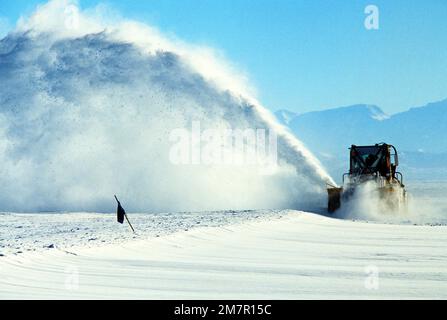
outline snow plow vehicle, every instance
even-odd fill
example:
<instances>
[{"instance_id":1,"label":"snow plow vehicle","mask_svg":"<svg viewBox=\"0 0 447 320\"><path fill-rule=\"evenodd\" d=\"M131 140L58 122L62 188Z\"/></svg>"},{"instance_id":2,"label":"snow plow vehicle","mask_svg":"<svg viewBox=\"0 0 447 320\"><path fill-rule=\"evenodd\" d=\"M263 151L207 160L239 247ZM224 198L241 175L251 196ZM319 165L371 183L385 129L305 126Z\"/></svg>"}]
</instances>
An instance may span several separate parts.
<instances>
[{"instance_id":1,"label":"snow plow vehicle","mask_svg":"<svg viewBox=\"0 0 447 320\"><path fill-rule=\"evenodd\" d=\"M406 206L407 198L405 187L403 183L403 175L397 171L398 163L398 156L396 148L392 145L384 143L374 145L364 146L351 145L350 150L350 167L349 172L343 175L343 184L341 187L333 186L328 186L327 190L328 194L328 212L333 213L341 207L344 202L348 201L356 192L359 187L368 184L373 186L372 190L385 205L390 209L396 211Z\"/></svg>"}]
</instances>

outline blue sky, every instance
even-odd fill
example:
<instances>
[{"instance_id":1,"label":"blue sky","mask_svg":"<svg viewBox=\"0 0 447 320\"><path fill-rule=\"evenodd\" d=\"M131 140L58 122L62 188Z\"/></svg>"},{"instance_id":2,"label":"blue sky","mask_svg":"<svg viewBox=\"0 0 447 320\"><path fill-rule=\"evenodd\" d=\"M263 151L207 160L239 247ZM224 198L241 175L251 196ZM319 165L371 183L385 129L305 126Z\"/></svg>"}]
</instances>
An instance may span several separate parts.
<instances>
[{"instance_id":1,"label":"blue sky","mask_svg":"<svg viewBox=\"0 0 447 320\"><path fill-rule=\"evenodd\" d=\"M273 110L284 109L302 112L359 103L377 104L387 113L395 113L412 107L447 98L447 0L344 1L340 0L301 1L296 0L113 0L79 0L83 8L102 3L107 3L126 17L146 22L190 42L210 45L224 52L226 57L247 73L258 90L258 96L263 104ZM31 0L0 0L0 34L11 28L20 15L29 14L37 4L45 1ZM369 3L379 7L379 30L366 30L364 9Z\"/></svg>"}]
</instances>

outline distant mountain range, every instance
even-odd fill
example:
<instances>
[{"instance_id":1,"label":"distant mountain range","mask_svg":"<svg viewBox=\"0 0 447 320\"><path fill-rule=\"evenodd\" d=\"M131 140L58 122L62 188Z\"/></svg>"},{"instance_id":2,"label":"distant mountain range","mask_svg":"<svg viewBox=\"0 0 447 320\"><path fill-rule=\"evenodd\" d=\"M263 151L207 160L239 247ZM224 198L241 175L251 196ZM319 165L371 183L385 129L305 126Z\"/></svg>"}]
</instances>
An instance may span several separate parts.
<instances>
[{"instance_id":1,"label":"distant mountain range","mask_svg":"<svg viewBox=\"0 0 447 320\"><path fill-rule=\"evenodd\" d=\"M447 99L437 102L428 104L424 106L412 108L405 112L389 115L383 112L378 106L362 104L300 114L285 110L274 112L279 121L285 125L315 153L332 174L340 174L347 169L348 148L353 144L361 145L385 142L395 145L399 152L402 166L411 172L421 174L423 169L433 169L438 172L447 174Z\"/></svg>"}]
</instances>

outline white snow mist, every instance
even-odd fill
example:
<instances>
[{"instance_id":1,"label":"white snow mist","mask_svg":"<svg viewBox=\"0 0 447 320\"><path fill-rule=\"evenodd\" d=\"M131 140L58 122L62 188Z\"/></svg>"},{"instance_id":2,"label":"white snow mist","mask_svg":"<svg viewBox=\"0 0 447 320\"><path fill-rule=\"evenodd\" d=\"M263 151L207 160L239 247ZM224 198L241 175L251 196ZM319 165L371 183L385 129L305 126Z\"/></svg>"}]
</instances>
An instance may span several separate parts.
<instances>
[{"instance_id":1,"label":"white snow mist","mask_svg":"<svg viewBox=\"0 0 447 320\"><path fill-rule=\"evenodd\" d=\"M124 20L109 22L99 19L97 10L80 11L73 1L56 0L39 7L32 16L19 21L17 28L0 42L0 209L14 211L70 210L111 211L114 207L113 195L118 194L130 211L194 210L260 208L304 208L326 204L325 181L334 183L311 153L270 115L251 95L243 77L225 63L216 58L212 50L169 40L149 26ZM200 121L202 128L228 127L233 129L258 128L274 130L278 137L278 167L267 174L252 166L173 165L169 160L170 134L174 128L190 128L192 121Z\"/></svg>"},{"instance_id":2,"label":"white snow mist","mask_svg":"<svg viewBox=\"0 0 447 320\"><path fill-rule=\"evenodd\" d=\"M429 193L423 191L416 182L410 182L410 185L416 185L407 192L407 199L406 203L395 207L391 207L387 204L386 200L382 199L377 191L375 183L370 182L358 187L353 196L343 203L341 208L335 215L340 218L349 219L371 221L391 223L426 224L447 224L447 218L446 214L447 204L444 197L437 197L431 189ZM390 203L396 203L398 200L396 195L396 199L390 200ZM444 186L438 190L445 190Z\"/></svg>"}]
</instances>

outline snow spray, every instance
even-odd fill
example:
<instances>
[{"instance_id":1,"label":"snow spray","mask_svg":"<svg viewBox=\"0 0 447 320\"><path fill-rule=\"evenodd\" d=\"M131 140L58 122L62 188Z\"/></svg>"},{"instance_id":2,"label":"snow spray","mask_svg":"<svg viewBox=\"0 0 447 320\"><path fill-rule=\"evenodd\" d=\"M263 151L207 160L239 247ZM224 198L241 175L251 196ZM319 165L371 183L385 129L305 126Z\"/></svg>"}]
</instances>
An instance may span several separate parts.
<instances>
[{"instance_id":1,"label":"snow spray","mask_svg":"<svg viewBox=\"0 0 447 320\"><path fill-rule=\"evenodd\" d=\"M74 0L53 0L41 6L30 16L19 21L16 28L0 41L0 172L2 179L0 187L0 210L21 211L114 211L113 194L119 194L128 204L129 211L166 211L275 208L306 208L326 205L325 182L334 183L318 161L300 141L278 122L257 100L245 76L212 49L182 42L163 35L154 27L117 17L102 6L82 11ZM169 138L174 129L191 127L193 121L200 121L201 128L262 129L274 132L277 138L277 165L270 170L260 172L254 165L177 165L168 160L172 144Z\"/></svg>"}]
</instances>

